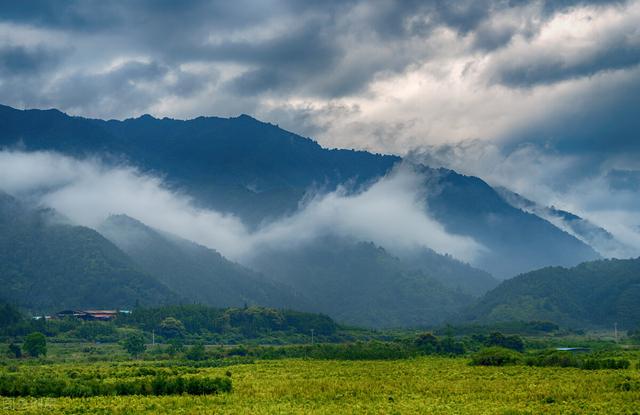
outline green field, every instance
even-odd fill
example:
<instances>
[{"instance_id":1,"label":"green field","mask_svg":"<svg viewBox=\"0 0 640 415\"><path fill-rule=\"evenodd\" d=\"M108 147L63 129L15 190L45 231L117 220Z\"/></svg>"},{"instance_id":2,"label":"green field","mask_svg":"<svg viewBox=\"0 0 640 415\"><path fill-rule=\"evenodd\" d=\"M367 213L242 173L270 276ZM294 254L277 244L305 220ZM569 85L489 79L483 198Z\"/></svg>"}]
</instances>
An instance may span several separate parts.
<instances>
[{"instance_id":1,"label":"green field","mask_svg":"<svg viewBox=\"0 0 640 415\"><path fill-rule=\"evenodd\" d=\"M3 413L31 413L35 414L84 413L154 414L249 413L255 414L290 413L371 413L496 414L581 413L630 414L640 412L640 371L635 367L624 370L598 370L590 371L574 368L512 366L500 367L471 367L467 358L422 357L414 359L382 361L332 361L291 359L258 361L254 363L216 368L185 368L187 372L205 376L223 376L230 370L233 383L233 392L203 396L112 396L85 398L0 398L0 408ZM34 375L68 371L99 373L104 377L117 376L140 367L152 368L161 362L141 362L24 364L2 368L3 373L10 370Z\"/></svg>"}]
</instances>

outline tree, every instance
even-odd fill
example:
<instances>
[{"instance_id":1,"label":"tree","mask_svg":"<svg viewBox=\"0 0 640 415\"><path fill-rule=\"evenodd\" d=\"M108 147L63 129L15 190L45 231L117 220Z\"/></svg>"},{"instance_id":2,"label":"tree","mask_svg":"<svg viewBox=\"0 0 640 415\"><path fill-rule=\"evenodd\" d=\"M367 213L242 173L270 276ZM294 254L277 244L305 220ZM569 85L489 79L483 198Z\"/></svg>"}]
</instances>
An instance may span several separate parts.
<instances>
[{"instance_id":1,"label":"tree","mask_svg":"<svg viewBox=\"0 0 640 415\"><path fill-rule=\"evenodd\" d=\"M198 342L190 347L188 351L186 353L186 358L190 360L197 360L195 361L203 360L207 357L206 356L204 345L202 342Z\"/></svg>"},{"instance_id":2,"label":"tree","mask_svg":"<svg viewBox=\"0 0 640 415\"><path fill-rule=\"evenodd\" d=\"M439 341L437 337L429 332L420 334L415 340L415 345L424 353L429 354L436 353L439 349Z\"/></svg>"},{"instance_id":3,"label":"tree","mask_svg":"<svg viewBox=\"0 0 640 415\"><path fill-rule=\"evenodd\" d=\"M180 353L184 351L184 347L183 340L179 338L174 338L170 340L169 339L168 344L167 351L170 356L173 357L177 354Z\"/></svg>"},{"instance_id":4,"label":"tree","mask_svg":"<svg viewBox=\"0 0 640 415\"><path fill-rule=\"evenodd\" d=\"M22 352L20 346L12 342L12 343L9 344L8 349L11 356L17 358L21 358L22 356Z\"/></svg>"},{"instance_id":5,"label":"tree","mask_svg":"<svg viewBox=\"0 0 640 415\"><path fill-rule=\"evenodd\" d=\"M511 349L520 352L524 351L524 343L522 339L517 335L509 336L505 336L499 332L492 332L489 336L485 345L489 347L496 346Z\"/></svg>"},{"instance_id":6,"label":"tree","mask_svg":"<svg viewBox=\"0 0 640 415\"><path fill-rule=\"evenodd\" d=\"M160 323L159 327L159 331L162 336L169 339L173 338L182 337L186 331L183 323L179 320L173 317L167 317Z\"/></svg>"},{"instance_id":7,"label":"tree","mask_svg":"<svg viewBox=\"0 0 640 415\"><path fill-rule=\"evenodd\" d=\"M123 342L123 346L125 349L131 356L136 357L145 351L146 347L145 342L143 335L137 332L135 332L128 335Z\"/></svg>"},{"instance_id":8,"label":"tree","mask_svg":"<svg viewBox=\"0 0 640 415\"><path fill-rule=\"evenodd\" d=\"M29 355L33 357L37 357L41 355L47 355L46 337L41 333L37 332L33 332L26 336L23 346L23 348Z\"/></svg>"}]
</instances>

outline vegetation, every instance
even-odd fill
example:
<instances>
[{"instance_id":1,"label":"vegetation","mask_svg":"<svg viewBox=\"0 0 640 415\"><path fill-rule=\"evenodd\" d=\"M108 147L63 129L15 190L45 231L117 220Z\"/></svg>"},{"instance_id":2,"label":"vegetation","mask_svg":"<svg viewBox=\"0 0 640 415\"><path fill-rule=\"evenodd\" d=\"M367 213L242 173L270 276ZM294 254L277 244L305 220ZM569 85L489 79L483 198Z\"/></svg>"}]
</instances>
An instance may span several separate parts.
<instances>
[{"instance_id":1,"label":"vegetation","mask_svg":"<svg viewBox=\"0 0 640 415\"><path fill-rule=\"evenodd\" d=\"M0 282L4 299L27 309L56 311L72 307L129 307L138 301L144 304L157 304L177 299L169 289L151 277L139 271L131 259L105 238L92 229L64 224L64 220L52 211L33 208L0 191ZM5 310L0 310L6 321L0 321L0 326L10 323L13 316Z\"/></svg>"},{"instance_id":2,"label":"vegetation","mask_svg":"<svg viewBox=\"0 0 640 415\"><path fill-rule=\"evenodd\" d=\"M126 337L123 342L123 346L128 353L133 356L136 357L145 351L146 347L144 337L141 333L133 332Z\"/></svg>"},{"instance_id":3,"label":"vegetation","mask_svg":"<svg viewBox=\"0 0 640 415\"><path fill-rule=\"evenodd\" d=\"M630 414L634 412L640 399L640 373L634 369L584 371L572 368L532 367L523 365L496 367L470 366L468 358L424 357L415 359L363 361L311 360L295 359L258 361L253 364L196 368L182 366L162 367L153 362L114 363L70 363L48 364L36 367L22 364L17 367L17 376L39 377L44 373L51 373L87 386L100 377L98 384L127 383L136 380L156 379L161 374L168 378L228 378L227 373L232 374L233 387L231 392L211 395L193 395L151 396L142 394L126 396L97 396L90 399L63 399L46 397L0 398L0 406L16 413L41 414L75 413L80 414L109 413L123 414L190 413L243 413L262 414L285 413L299 414L372 413L401 413L460 414L488 413L511 414L551 413ZM2 377L12 374L7 367L0 367Z\"/></svg>"},{"instance_id":4,"label":"vegetation","mask_svg":"<svg viewBox=\"0 0 640 415\"><path fill-rule=\"evenodd\" d=\"M46 355L47 353L46 337L42 333L34 332L26 336L24 341L23 348L30 356L35 357Z\"/></svg>"},{"instance_id":5,"label":"vegetation","mask_svg":"<svg viewBox=\"0 0 640 415\"><path fill-rule=\"evenodd\" d=\"M181 376L167 376L163 374L152 376L135 376L136 372L128 372L126 377L111 378L96 378L82 374L78 370L74 370L71 377L62 373L31 373L27 375L15 374L0 374L0 396L13 397L90 397L94 396L161 395L178 395L182 394L199 395L206 395L231 391L232 385L231 379L227 377Z\"/></svg>"},{"instance_id":6,"label":"vegetation","mask_svg":"<svg viewBox=\"0 0 640 415\"><path fill-rule=\"evenodd\" d=\"M630 336L623 346L609 340L587 340L586 336L560 330L551 323L522 323L525 332L501 333L494 327L447 327L431 332L374 332L341 327L326 316L255 307L219 309L198 305L139 308L110 322L28 319L18 314L4 329L6 355L0 358L0 407L23 413L199 413L213 410L218 413L332 413L357 412L444 413L478 413L488 408L505 413L620 413L631 412L640 396L640 355ZM9 351L24 342L33 330L47 339L47 357L23 358ZM559 344L587 345L592 351L571 353L553 350ZM266 340L279 339L286 344L262 344ZM156 334L156 345L149 344L152 329ZM317 333L311 345L310 329ZM224 337L233 342L219 344ZM13 315L13 307L4 307Z\"/></svg>"},{"instance_id":7,"label":"vegetation","mask_svg":"<svg viewBox=\"0 0 640 415\"><path fill-rule=\"evenodd\" d=\"M230 261L216 251L172 235L157 231L126 215L116 215L108 218L99 228L100 233L114 243L128 255L142 270L156 278L179 296L196 302L222 307L241 306L245 303L273 306L299 308L304 305L303 301L293 294L291 288L274 282L269 278Z\"/></svg>"},{"instance_id":8,"label":"vegetation","mask_svg":"<svg viewBox=\"0 0 640 415\"><path fill-rule=\"evenodd\" d=\"M471 365L482 366L501 366L520 363L522 360L521 354L502 347L496 346L484 349L472 355L471 360Z\"/></svg>"},{"instance_id":9,"label":"vegetation","mask_svg":"<svg viewBox=\"0 0 640 415\"><path fill-rule=\"evenodd\" d=\"M349 239L328 236L292 249L266 249L256 254L251 265L282 283L296 288L307 300L313 309L319 310L346 324L377 328L394 327L417 327L440 324L455 317L462 308L473 301L472 297L445 285L418 267L409 266L382 248L372 243L359 242Z\"/></svg>"},{"instance_id":10,"label":"vegetation","mask_svg":"<svg viewBox=\"0 0 640 415\"><path fill-rule=\"evenodd\" d=\"M640 319L640 258L627 260L604 260L584 263L573 268L550 267L524 274L506 281L483 297L471 310L469 316L474 320L483 322L531 319L554 321L566 326L581 327L607 326L611 328L616 321L621 327L636 329L635 325Z\"/></svg>"}]
</instances>

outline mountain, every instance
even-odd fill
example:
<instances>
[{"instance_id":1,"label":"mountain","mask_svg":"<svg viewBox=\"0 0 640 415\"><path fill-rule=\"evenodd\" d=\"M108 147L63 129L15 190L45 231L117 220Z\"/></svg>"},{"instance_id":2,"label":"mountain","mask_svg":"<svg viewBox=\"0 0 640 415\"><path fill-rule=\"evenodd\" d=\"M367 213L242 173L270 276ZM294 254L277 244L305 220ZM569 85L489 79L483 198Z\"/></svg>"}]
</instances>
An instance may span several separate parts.
<instances>
[{"instance_id":1,"label":"mountain","mask_svg":"<svg viewBox=\"0 0 640 415\"><path fill-rule=\"evenodd\" d=\"M635 328L640 320L640 258L625 260L603 260L584 263L572 268L554 267L545 268L524 274L503 282L499 286L482 297L477 304L472 307L468 314L469 319L481 322L490 322L520 320L547 320L573 327L612 327L615 323L624 328Z\"/></svg>"},{"instance_id":2,"label":"mountain","mask_svg":"<svg viewBox=\"0 0 640 415\"><path fill-rule=\"evenodd\" d=\"M75 156L100 155L108 154L120 159L124 157L143 170L162 173L173 185L185 189L203 205L242 217L246 222L254 224L295 210L307 190L312 186L329 190L350 180L357 186L384 175L400 158L377 155L362 151L324 149L314 141L283 130L271 124L260 122L246 115L234 118L200 117L191 120L157 119L147 115L134 119L106 121L69 116L57 110L19 110L0 105L0 146L20 146L28 150L52 150Z\"/></svg>"},{"instance_id":3,"label":"mountain","mask_svg":"<svg viewBox=\"0 0 640 415\"><path fill-rule=\"evenodd\" d=\"M116 215L108 218L99 228L99 232L118 246L145 272L152 275L173 291L190 301L221 307L251 305L273 306L298 309L303 307L304 300L295 295L290 287L274 282L266 277L228 260L215 251L184 239L155 230L134 219L124 215Z\"/></svg>"},{"instance_id":4,"label":"mountain","mask_svg":"<svg viewBox=\"0 0 640 415\"><path fill-rule=\"evenodd\" d=\"M3 299L35 312L54 311L64 308L84 307L107 308L129 308L137 304L159 304L176 301L177 297L165 286L137 269L134 263L113 244L92 229L65 224L56 213L48 209L36 209L0 191L0 281Z\"/></svg>"},{"instance_id":5,"label":"mountain","mask_svg":"<svg viewBox=\"0 0 640 415\"><path fill-rule=\"evenodd\" d=\"M370 243L335 237L324 237L305 245L290 249L272 248L260 252L251 262L252 266L286 284L294 287L310 301L309 311L322 312L341 322L370 327L413 327L438 324L450 319L473 301L472 297L446 287L442 283L420 271L408 267L384 249Z\"/></svg>"},{"instance_id":6,"label":"mountain","mask_svg":"<svg viewBox=\"0 0 640 415\"><path fill-rule=\"evenodd\" d=\"M427 200L430 214L445 226L446 230L452 233L471 236L486 248L487 252L472 264L489 272L500 279L509 278L516 274L550 265L572 266L578 263L599 258L598 254L589 246L540 217L517 208L504 201L495 189L479 178L462 175L447 169L432 169L424 167L423 172L426 177L428 193Z\"/></svg>"},{"instance_id":7,"label":"mountain","mask_svg":"<svg viewBox=\"0 0 640 415\"><path fill-rule=\"evenodd\" d=\"M0 146L18 146L26 150L51 150L75 156L96 155L128 161L145 171L161 175L172 186L192 197L198 205L233 214L255 228L263 222L295 212L309 192L328 192L343 184L353 192L359 191L387 174L401 158L350 150L325 149L313 141L244 115L234 118L201 117L190 120L157 119L147 115L133 119L108 121L71 117L56 110L19 110L0 105ZM507 278L522 272L548 265L570 266L600 257L591 247L536 215L515 208L504 200L497 192L481 179L462 175L450 170L423 168L428 189L426 199L429 211L449 232L472 237L485 247L485 254L471 264L501 278Z\"/></svg>"},{"instance_id":8,"label":"mountain","mask_svg":"<svg viewBox=\"0 0 640 415\"><path fill-rule=\"evenodd\" d=\"M608 257L627 257L631 256L631 249L619 241L609 232L605 229L596 225L588 220L566 211L551 207L543 206L503 187L496 187L495 189L505 201L515 207L536 215L547 220L559 228L569 233L592 247L603 256Z\"/></svg>"},{"instance_id":9,"label":"mountain","mask_svg":"<svg viewBox=\"0 0 640 415\"><path fill-rule=\"evenodd\" d=\"M428 248L421 248L405 252L398 256L401 261L407 268L420 271L428 275L439 282L446 287L473 297L478 297L497 286L500 282L490 274L458 260L449 255L442 255Z\"/></svg>"}]
</instances>

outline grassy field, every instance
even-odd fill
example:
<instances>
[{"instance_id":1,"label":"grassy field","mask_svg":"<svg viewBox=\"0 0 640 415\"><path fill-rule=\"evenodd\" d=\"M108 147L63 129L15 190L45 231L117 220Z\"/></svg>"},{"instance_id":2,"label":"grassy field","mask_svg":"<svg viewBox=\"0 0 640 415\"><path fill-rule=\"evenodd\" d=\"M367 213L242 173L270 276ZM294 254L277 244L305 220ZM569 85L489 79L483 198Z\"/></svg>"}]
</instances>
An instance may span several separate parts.
<instances>
[{"instance_id":1,"label":"grassy field","mask_svg":"<svg viewBox=\"0 0 640 415\"><path fill-rule=\"evenodd\" d=\"M541 368L521 366L495 367L471 367L465 358L426 357L397 361L337 361L287 360L259 361L255 363L218 368L197 368L198 375L224 376L230 370L233 382L233 392L207 396L135 396L76 398L0 398L1 413L68 414L116 414L163 413L187 414L220 413L283 414L298 413L341 414L345 413L400 414L422 413L441 414L495 414L584 413L623 414L640 413L640 372L636 367L625 370L600 370L590 371L573 368ZM137 364L153 368L153 362L121 363L96 362L92 363L56 363L48 365L22 365L0 370L23 372L35 376L44 372L95 371L111 376L126 370L134 370Z\"/></svg>"}]
</instances>

